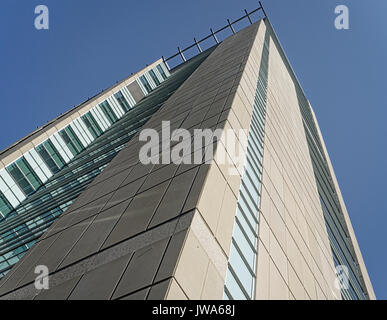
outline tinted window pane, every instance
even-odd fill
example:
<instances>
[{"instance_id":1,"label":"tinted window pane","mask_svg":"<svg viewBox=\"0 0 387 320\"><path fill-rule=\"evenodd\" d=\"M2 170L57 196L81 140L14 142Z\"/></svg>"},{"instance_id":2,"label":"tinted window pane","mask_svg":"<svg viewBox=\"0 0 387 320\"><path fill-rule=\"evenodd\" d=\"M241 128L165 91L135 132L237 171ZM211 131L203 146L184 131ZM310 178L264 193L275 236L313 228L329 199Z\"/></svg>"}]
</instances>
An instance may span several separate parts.
<instances>
[{"instance_id":1,"label":"tinted window pane","mask_svg":"<svg viewBox=\"0 0 387 320\"><path fill-rule=\"evenodd\" d=\"M158 87L159 84L160 86L160 82L155 73L153 70L149 70L149 75L150 75L152 79Z\"/></svg>"},{"instance_id":2,"label":"tinted window pane","mask_svg":"<svg viewBox=\"0 0 387 320\"><path fill-rule=\"evenodd\" d=\"M168 79L167 78L167 77L162 67L160 66L162 65L157 65L157 68L164 80Z\"/></svg>"},{"instance_id":3,"label":"tinted window pane","mask_svg":"<svg viewBox=\"0 0 387 320\"><path fill-rule=\"evenodd\" d=\"M145 76L142 75L140 78L140 80L146 89L149 94L152 90L152 89L150 85L145 77Z\"/></svg>"},{"instance_id":4,"label":"tinted window pane","mask_svg":"<svg viewBox=\"0 0 387 320\"><path fill-rule=\"evenodd\" d=\"M111 108L111 107L107 101L105 101L101 103L100 106L102 109L104 113L111 123L113 123L117 121L118 119L117 117Z\"/></svg>"},{"instance_id":5,"label":"tinted window pane","mask_svg":"<svg viewBox=\"0 0 387 320\"><path fill-rule=\"evenodd\" d=\"M118 92L114 94L115 97L125 112L129 111L130 110L130 106L129 104L121 92L122 91L118 91Z\"/></svg>"},{"instance_id":6,"label":"tinted window pane","mask_svg":"<svg viewBox=\"0 0 387 320\"><path fill-rule=\"evenodd\" d=\"M38 189L41 184L42 184L39 178L30 166L26 160L23 157L16 161L16 163L21 170L24 175L28 180L35 190Z\"/></svg>"},{"instance_id":7,"label":"tinted window pane","mask_svg":"<svg viewBox=\"0 0 387 320\"><path fill-rule=\"evenodd\" d=\"M7 167L7 169L8 173L12 176L16 183L22 190L27 196L35 191L28 181L24 176L20 170L16 165L15 163L14 163Z\"/></svg>"}]
</instances>

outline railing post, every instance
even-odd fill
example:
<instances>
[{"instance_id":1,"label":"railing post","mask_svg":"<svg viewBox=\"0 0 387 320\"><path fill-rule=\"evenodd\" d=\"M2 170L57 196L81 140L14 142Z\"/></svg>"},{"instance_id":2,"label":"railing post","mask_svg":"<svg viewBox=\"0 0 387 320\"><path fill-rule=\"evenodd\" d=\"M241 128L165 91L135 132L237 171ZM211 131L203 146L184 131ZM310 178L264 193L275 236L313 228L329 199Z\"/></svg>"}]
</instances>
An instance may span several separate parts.
<instances>
[{"instance_id":1,"label":"railing post","mask_svg":"<svg viewBox=\"0 0 387 320\"><path fill-rule=\"evenodd\" d=\"M217 38L215 33L214 32L212 28L210 28L211 33L213 37L217 44L219 44L219 42Z\"/></svg>"},{"instance_id":2,"label":"railing post","mask_svg":"<svg viewBox=\"0 0 387 320\"><path fill-rule=\"evenodd\" d=\"M178 47L178 51L184 63L185 61L186 63L186 59L183 54L183 53L180 48L181 47Z\"/></svg>"},{"instance_id":3,"label":"railing post","mask_svg":"<svg viewBox=\"0 0 387 320\"><path fill-rule=\"evenodd\" d=\"M194 40L195 44L198 49L201 54L202 52L202 50L199 44L196 39L195 37Z\"/></svg>"},{"instance_id":4,"label":"railing post","mask_svg":"<svg viewBox=\"0 0 387 320\"><path fill-rule=\"evenodd\" d=\"M162 59L165 66L167 67L168 71L170 71L171 70L167 62L164 57L163 55L162 58Z\"/></svg>"},{"instance_id":5,"label":"railing post","mask_svg":"<svg viewBox=\"0 0 387 320\"><path fill-rule=\"evenodd\" d=\"M235 34L235 31L229 19L227 19L228 24L233 34Z\"/></svg>"},{"instance_id":6,"label":"railing post","mask_svg":"<svg viewBox=\"0 0 387 320\"><path fill-rule=\"evenodd\" d=\"M245 8L244 11L251 25L252 23L253 25L253 23L247 10Z\"/></svg>"}]
</instances>

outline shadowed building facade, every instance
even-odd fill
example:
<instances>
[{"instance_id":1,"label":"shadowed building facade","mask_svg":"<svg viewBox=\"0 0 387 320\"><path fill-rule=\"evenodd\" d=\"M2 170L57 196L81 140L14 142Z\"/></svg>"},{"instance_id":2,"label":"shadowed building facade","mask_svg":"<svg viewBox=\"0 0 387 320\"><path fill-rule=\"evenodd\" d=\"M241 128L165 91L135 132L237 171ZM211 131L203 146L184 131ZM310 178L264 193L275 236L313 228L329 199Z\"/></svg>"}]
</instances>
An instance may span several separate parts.
<instances>
[{"instance_id":1,"label":"shadowed building facade","mask_svg":"<svg viewBox=\"0 0 387 320\"><path fill-rule=\"evenodd\" d=\"M161 60L81 105L11 147L0 155L2 160L1 192L3 219L0 223L2 268L3 278L0 283L0 299L375 299L374 293L313 111L300 86L269 22L266 18L247 27L170 71ZM231 149L221 135L190 152L187 158L203 157L212 150L227 156L227 165L214 158L208 163L188 163L144 164L138 160L144 144L138 137L143 129L152 129L161 133L164 121L170 121L171 129L187 129L193 141L198 129L222 129L223 134L234 134L235 145ZM46 265L50 273L48 290L36 290L34 283L36 277L35 266ZM233 157L235 147L244 155L244 165L240 168ZM345 271L344 286L338 286L337 269Z\"/></svg>"}]
</instances>

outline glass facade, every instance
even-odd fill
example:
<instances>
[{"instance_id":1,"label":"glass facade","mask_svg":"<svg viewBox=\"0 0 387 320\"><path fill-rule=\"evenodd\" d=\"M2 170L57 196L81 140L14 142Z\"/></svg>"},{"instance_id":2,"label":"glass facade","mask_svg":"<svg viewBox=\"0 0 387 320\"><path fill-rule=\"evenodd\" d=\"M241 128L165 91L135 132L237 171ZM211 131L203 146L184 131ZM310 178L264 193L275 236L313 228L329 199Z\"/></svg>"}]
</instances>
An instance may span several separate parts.
<instances>
[{"instance_id":1,"label":"glass facade","mask_svg":"<svg viewBox=\"0 0 387 320\"><path fill-rule=\"evenodd\" d=\"M248 145L247 149L246 160L239 193L236 216L234 226L224 293L224 299L245 300L254 299L258 237L258 231L262 170L265 117L267 90L268 64L270 38L270 34L266 31L260 66L252 117L248 139Z\"/></svg>"},{"instance_id":2,"label":"glass facade","mask_svg":"<svg viewBox=\"0 0 387 320\"><path fill-rule=\"evenodd\" d=\"M158 73L160 86L152 90L152 94L143 98L134 108L130 107L126 113L119 119L111 104L106 101L100 104L56 134L35 148L33 154L36 159L40 159L34 171L23 157L19 162L11 165L7 169L29 196L14 209L10 205L3 193L0 193L0 211L4 218L0 222L0 277L4 276L12 267L35 243L54 221L62 213L69 207L80 194L125 146L136 134L149 119L200 64L209 55L210 50L194 58L165 79ZM43 185L35 172L38 167L46 169L46 173L51 175ZM0 188L3 175L0 171ZM118 102L122 97L116 96ZM123 93L128 97L128 92Z\"/></svg>"}]
</instances>

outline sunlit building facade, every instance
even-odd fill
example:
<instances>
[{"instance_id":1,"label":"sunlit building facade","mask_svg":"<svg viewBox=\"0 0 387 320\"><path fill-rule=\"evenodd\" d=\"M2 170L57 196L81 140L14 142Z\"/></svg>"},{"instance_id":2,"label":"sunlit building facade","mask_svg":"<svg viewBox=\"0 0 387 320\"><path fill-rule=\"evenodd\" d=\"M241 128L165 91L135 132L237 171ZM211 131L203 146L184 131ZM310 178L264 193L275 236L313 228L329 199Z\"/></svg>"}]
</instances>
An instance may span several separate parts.
<instances>
[{"instance_id":1,"label":"sunlit building facade","mask_svg":"<svg viewBox=\"0 0 387 320\"><path fill-rule=\"evenodd\" d=\"M230 35L221 40L212 34L215 45L203 49L196 41L197 53L188 60L179 48L182 63L171 69L163 58L69 111L0 153L0 276L0 298L5 299L275 299L371 299L375 297L315 115L267 18L253 22L247 13L250 25L237 30L235 24L229 24ZM223 152L228 158L228 167L213 157L211 161L196 163L142 163L139 158L143 145L139 135L145 128L161 132L164 122L169 122L172 129L186 129L195 137L198 129L220 130L236 135L236 144L244 159L242 169L236 165L229 145L220 137L189 153L193 159L197 152ZM37 290L35 268L42 265L49 269L49 290ZM238 135L241 131L246 133L246 145Z\"/></svg>"}]
</instances>

